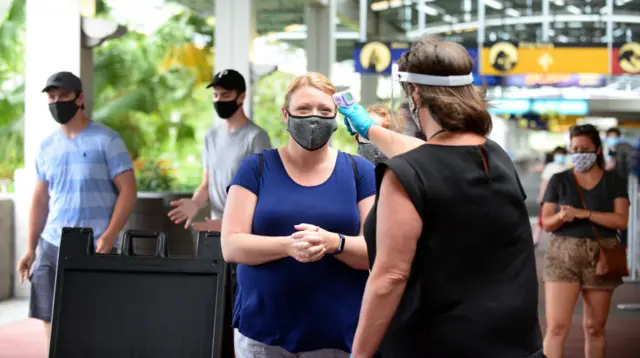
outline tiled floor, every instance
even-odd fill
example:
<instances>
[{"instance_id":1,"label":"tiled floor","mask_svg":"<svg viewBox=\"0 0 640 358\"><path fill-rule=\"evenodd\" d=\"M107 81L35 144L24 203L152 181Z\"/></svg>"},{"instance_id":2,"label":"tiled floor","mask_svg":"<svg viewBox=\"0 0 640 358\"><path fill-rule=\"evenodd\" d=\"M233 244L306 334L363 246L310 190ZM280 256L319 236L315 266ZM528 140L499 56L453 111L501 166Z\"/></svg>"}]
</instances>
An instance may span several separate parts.
<instances>
[{"instance_id":1,"label":"tiled floor","mask_svg":"<svg viewBox=\"0 0 640 358\"><path fill-rule=\"evenodd\" d=\"M25 301L0 302L0 358L45 358L47 349L42 324L38 321L26 319L27 306ZM629 312L621 311L616 308L618 303L640 303L640 284L625 284L616 291L607 328L607 337L608 341L607 358L640 358L640 312ZM584 358L583 347L584 337L582 329L582 314L581 303L579 303L574 313L573 326L566 347L565 358ZM541 318L544 314L544 292L541 285L540 294L540 306ZM543 244L538 251L540 258L544 248Z\"/></svg>"}]
</instances>

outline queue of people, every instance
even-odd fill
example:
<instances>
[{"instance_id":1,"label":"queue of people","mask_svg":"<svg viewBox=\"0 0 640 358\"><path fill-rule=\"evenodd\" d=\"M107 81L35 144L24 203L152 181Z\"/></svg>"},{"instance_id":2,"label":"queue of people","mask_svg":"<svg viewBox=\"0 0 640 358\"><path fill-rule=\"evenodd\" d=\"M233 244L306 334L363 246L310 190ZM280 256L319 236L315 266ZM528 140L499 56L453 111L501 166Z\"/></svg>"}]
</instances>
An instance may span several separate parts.
<instances>
[{"instance_id":1,"label":"queue of people","mask_svg":"<svg viewBox=\"0 0 640 358\"><path fill-rule=\"evenodd\" d=\"M532 233L519 176L507 153L487 136L493 126L486 99L472 84L472 59L461 45L426 37L414 43L396 65L408 101L397 115L383 105L336 107L332 97L337 90L327 77L314 72L296 77L284 94L281 116L290 135L287 144L274 150L265 131L248 119L242 108L247 91L243 76L231 69L218 72L209 86L213 91L213 107L223 121L206 132L202 182L191 198L175 201L168 216L177 224L203 231L221 231L224 260L234 265L234 298L231 323L234 330L234 349L236 358L413 357L561 357L573 306L581 293L585 303L586 353L589 358L604 357L604 327L613 289L621 283L620 277L599 277L594 271L599 245L615 246L617 230L625 230L629 203L624 182L614 172L605 172L603 147L596 129L587 125L571 129L571 151L556 149L555 166L547 170L548 183L541 193L541 227L554 234L545 261L544 275L548 325L544 343L538 319L538 286ZM62 127L44 141L36 165L38 180L31 209L29 248L17 267L23 280L32 269L31 316L49 323L61 226L94 227L98 252L110 253L135 201L136 190L131 161L120 136L82 114L83 95L80 80L69 73L52 75L46 86L52 115ZM335 150L328 144L337 127L338 111L344 116L347 129L357 142L359 157ZM193 222L196 215L209 202L212 216L203 222ZM574 168L564 167L567 154L571 156Z\"/></svg>"}]
</instances>

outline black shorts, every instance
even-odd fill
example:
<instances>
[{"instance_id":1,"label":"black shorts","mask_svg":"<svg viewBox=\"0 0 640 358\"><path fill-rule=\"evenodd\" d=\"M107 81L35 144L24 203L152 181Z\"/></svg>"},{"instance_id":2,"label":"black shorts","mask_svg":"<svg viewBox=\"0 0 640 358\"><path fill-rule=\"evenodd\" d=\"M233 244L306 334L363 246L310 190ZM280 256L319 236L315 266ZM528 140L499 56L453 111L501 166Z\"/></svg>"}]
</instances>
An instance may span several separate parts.
<instances>
[{"instance_id":1,"label":"black shorts","mask_svg":"<svg viewBox=\"0 0 640 358\"><path fill-rule=\"evenodd\" d=\"M59 248L43 239L40 239L36 252L36 260L33 266L30 278L31 284L31 291L29 311L29 317L35 318L47 322L51 322L52 314L55 282Z\"/></svg>"}]
</instances>

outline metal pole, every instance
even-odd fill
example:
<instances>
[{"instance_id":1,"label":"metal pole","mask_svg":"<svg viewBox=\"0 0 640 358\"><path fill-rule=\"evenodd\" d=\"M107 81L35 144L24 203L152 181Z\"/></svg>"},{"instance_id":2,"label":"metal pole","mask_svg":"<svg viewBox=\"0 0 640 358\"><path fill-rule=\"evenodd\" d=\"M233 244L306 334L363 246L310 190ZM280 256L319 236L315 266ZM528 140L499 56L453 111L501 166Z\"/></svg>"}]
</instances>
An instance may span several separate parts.
<instances>
[{"instance_id":1,"label":"metal pole","mask_svg":"<svg viewBox=\"0 0 640 358\"><path fill-rule=\"evenodd\" d=\"M367 27L368 13L368 0L359 0L359 41L363 42L367 42L367 31L368 25Z\"/></svg>"},{"instance_id":2,"label":"metal pole","mask_svg":"<svg viewBox=\"0 0 640 358\"><path fill-rule=\"evenodd\" d=\"M477 2L478 6L477 13L478 18L477 39L478 52L477 59L479 72L481 73L482 66L483 60L483 46L485 39L485 22L486 18L485 9L485 5L483 0L478 0Z\"/></svg>"},{"instance_id":3,"label":"metal pole","mask_svg":"<svg viewBox=\"0 0 640 358\"><path fill-rule=\"evenodd\" d=\"M613 23L614 1L612 0L607 0L606 4L607 8L606 32L608 52L609 56L608 57L609 61L608 62L609 79L611 83L612 77L612 71L613 63L612 59L613 41Z\"/></svg>"},{"instance_id":4,"label":"metal pole","mask_svg":"<svg viewBox=\"0 0 640 358\"><path fill-rule=\"evenodd\" d=\"M542 5L542 14L543 18L542 27L542 42L546 42L545 43L549 41L549 32L551 19L550 18L550 0L543 0Z\"/></svg>"},{"instance_id":5,"label":"metal pole","mask_svg":"<svg viewBox=\"0 0 640 358\"><path fill-rule=\"evenodd\" d=\"M418 3L418 27L420 35L424 33L426 25L426 13L422 9L426 2L425 0L419 0Z\"/></svg>"},{"instance_id":6,"label":"metal pole","mask_svg":"<svg viewBox=\"0 0 640 358\"><path fill-rule=\"evenodd\" d=\"M627 283L640 283L637 276L638 266L638 248L640 235L638 235L638 226L637 228L639 199L638 192L638 177L631 175L629 179L629 195L631 203L628 227L628 242L627 251L629 258L629 268L630 274L629 278L624 280ZM617 305L618 309L628 311L640 311L640 303L624 303Z\"/></svg>"}]
</instances>

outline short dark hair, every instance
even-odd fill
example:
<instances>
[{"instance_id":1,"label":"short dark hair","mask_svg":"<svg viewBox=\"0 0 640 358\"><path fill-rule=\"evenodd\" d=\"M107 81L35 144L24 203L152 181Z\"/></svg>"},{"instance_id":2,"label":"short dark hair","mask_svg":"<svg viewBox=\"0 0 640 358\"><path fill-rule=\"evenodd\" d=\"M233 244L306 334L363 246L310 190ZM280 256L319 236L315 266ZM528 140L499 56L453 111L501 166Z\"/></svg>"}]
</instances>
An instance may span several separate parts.
<instances>
[{"instance_id":1,"label":"short dark hair","mask_svg":"<svg viewBox=\"0 0 640 358\"><path fill-rule=\"evenodd\" d=\"M568 152L568 151L565 147L561 146L556 146L558 147L554 148L551 154L554 155L558 154L562 154L566 155Z\"/></svg>"},{"instance_id":2,"label":"short dark hair","mask_svg":"<svg viewBox=\"0 0 640 358\"><path fill-rule=\"evenodd\" d=\"M445 130L452 132L470 132L485 136L490 133L492 126L492 118L488 111L489 105L484 96L485 92L472 84L454 87L430 86L415 84L405 84L405 90L408 97L417 87L417 92L420 98L420 105L428 109L437 123ZM457 43L444 41L434 37L425 37L413 43L411 49L403 54L398 62L399 70L412 73L439 76L446 76L467 75L473 72L473 60L465 48Z\"/></svg>"},{"instance_id":3,"label":"short dark hair","mask_svg":"<svg viewBox=\"0 0 640 358\"><path fill-rule=\"evenodd\" d=\"M611 128L606 131L606 135L609 136L610 134L614 134L618 136L619 138L622 135L620 129L616 127L612 127L614 128Z\"/></svg>"},{"instance_id":4,"label":"short dark hair","mask_svg":"<svg viewBox=\"0 0 640 358\"><path fill-rule=\"evenodd\" d=\"M577 125L570 128L570 138L572 139L576 137L583 136L589 138L591 142L595 145L596 151L601 150L597 158L597 163L600 168L604 169L605 164L604 157L602 153L602 143L599 132L597 128L591 124L585 124L581 125Z\"/></svg>"}]
</instances>

